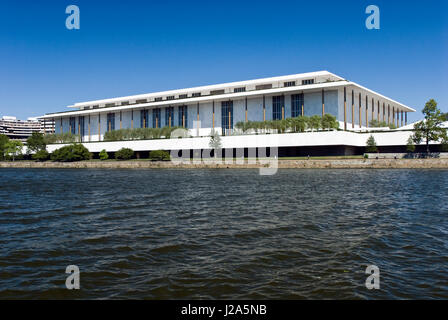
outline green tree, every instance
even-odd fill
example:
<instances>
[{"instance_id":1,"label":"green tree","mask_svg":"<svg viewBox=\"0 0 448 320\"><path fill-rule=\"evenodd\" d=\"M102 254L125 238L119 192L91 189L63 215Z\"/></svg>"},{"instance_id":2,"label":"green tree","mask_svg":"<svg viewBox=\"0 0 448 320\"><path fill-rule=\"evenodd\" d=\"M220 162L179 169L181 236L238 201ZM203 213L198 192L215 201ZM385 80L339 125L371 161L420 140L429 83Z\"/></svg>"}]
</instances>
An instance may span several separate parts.
<instances>
[{"instance_id":1,"label":"green tree","mask_svg":"<svg viewBox=\"0 0 448 320\"><path fill-rule=\"evenodd\" d=\"M22 155L23 143L19 140L9 140L6 145L6 153L10 156L11 156L13 161L15 161L15 158L20 155Z\"/></svg>"},{"instance_id":2,"label":"green tree","mask_svg":"<svg viewBox=\"0 0 448 320\"><path fill-rule=\"evenodd\" d=\"M235 128L240 130L244 132L246 131L245 124L247 123L243 122L239 121L241 122L237 122L235 125Z\"/></svg>"},{"instance_id":3,"label":"green tree","mask_svg":"<svg viewBox=\"0 0 448 320\"><path fill-rule=\"evenodd\" d=\"M416 148L414 142L412 138L412 136L410 136L407 141L407 143L406 148L407 152L411 153L415 151Z\"/></svg>"},{"instance_id":4,"label":"green tree","mask_svg":"<svg viewBox=\"0 0 448 320\"><path fill-rule=\"evenodd\" d=\"M50 158L50 154L44 149L45 150L40 150L35 153L32 155L32 159L38 161L45 161L49 159Z\"/></svg>"},{"instance_id":5,"label":"green tree","mask_svg":"<svg viewBox=\"0 0 448 320\"><path fill-rule=\"evenodd\" d=\"M128 148L122 148L116 152L115 153L115 159L120 160L128 160L132 158L134 154L134 152L132 149Z\"/></svg>"},{"instance_id":6,"label":"green tree","mask_svg":"<svg viewBox=\"0 0 448 320\"><path fill-rule=\"evenodd\" d=\"M442 116L444 121L448 121L448 111L447 113L443 113Z\"/></svg>"},{"instance_id":7,"label":"green tree","mask_svg":"<svg viewBox=\"0 0 448 320\"><path fill-rule=\"evenodd\" d=\"M100 161L101 160L106 160L110 157L109 156L105 149L103 149L99 154Z\"/></svg>"},{"instance_id":8,"label":"green tree","mask_svg":"<svg viewBox=\"0 0 448 320\"><path fill-rule=\"evenodd\" d=\"M339 123L336 118L336 117L330 114L326 114L322 117L321 122L321 127L324 129L338 129L339 127Z\"/></svg>"},{"instance_id":9,"label":"green tree","mask_svg":"<svg viewBox=\"0 0 448 320\"><path fill-rule=\"evenodd\" d=\"M429 153L429 143L432 141L437 142L441 140L448 140L447 133L447 129L443 128L442 124L444 121L444 117L441 112L437 107L437 103L434 99L430 99L425 105L422 111L424 115L424 120L417 122L414 126L414 133L412 137L414 143L419 144L424 140L426 144L426 152Z\"/></svg>"},{"instance_id":10,"label":"green tree","mask_svg":"<svg viewBox=\"0 0 448 320\"><path fill-rule=\"evenodd\" d=\"M216 158L217 156L218 150L222 149L222 145L220 136L219 136L218 132L212 129L210 135L209 147L214 150L214 157Z\"/></svg>"},{"instance_id":11,"label":"green tree","mask_svg":"<svg viewBox=\"0 0 448 320\"><path fill-rule=\"evenodd\" d=\"M308 117L304 116L295 117L293 121L295 129L298 132L304 132L307 128L308 121Z\"/></svg>"},{"instance_id":12,"label":"green tree","mask_svg":"<svg viewBox=\"0 0 448 320\"><path fill-rule=\"evenodd\" d=\"M285 133L288 127L288 123L290 122L285 119L281 119L283 120L277 120L276 123L277 129L279 133Z\"/></svg>"},{"instance_id":13,"label":"green tree","mask_svg":"<svg viewBox=\"0 0 448 320\"><path fill-rule=\"evenodd\" d=\"M313 130L317 130L321 128L321 116L317 115L314 115L309 118L309 127Z\"/></svg>"},{"instance_id":14,"label":"green tree","mask_svg":"<svg viewBox=\"0 0 448 320\"><path fill-rule=\"evenodd\" d=\"M366 153L371 153L378 152L378 151L375 139L374 139L373 135L370 135L366 143Z\"/></svg>"},{"instance_id":15,"label":"green tree","mask_svg":"<svg viewBox=\"0 0 448 320\"><path fill-rule=\"evenodd\" d=\"M51 160L61 162L69 162L87 160L91 159L91 154L86 147L81 144L75 143L60 148L55 150L51 155Z\"/></svg>"},{"instance_id":16,"label":"green tree","mask_svg":"<svg viewBox=\"0 0 448 320\"><path fill-rule=\"evenodd\" d=\"M31 136L27 139L26 143L27 147L27 154L39 152L38 151L46 149L46 143L43 133L33 132Z\"/></svg>"},{"instance_id":17,"label":"green tree","mask_svg":"<svg viewBox=\"0 0 448 320\"><path fill-rule=\"evenodd\" d=\"M443 152L447 152L448 150L448 140L444 139L443 139L440 147L440 151Z\"/></svg>"},{"instance_id":18,"label":"green tree","mask_svg":"<svg viewBox=\"0 0 448 320\"><path fill-rule=\"evenodd\" d=\"M0 160L5 160L6 154L6 146L9 141L9 139L6 135L0 134Z\"/></svg>"}]
</instances>

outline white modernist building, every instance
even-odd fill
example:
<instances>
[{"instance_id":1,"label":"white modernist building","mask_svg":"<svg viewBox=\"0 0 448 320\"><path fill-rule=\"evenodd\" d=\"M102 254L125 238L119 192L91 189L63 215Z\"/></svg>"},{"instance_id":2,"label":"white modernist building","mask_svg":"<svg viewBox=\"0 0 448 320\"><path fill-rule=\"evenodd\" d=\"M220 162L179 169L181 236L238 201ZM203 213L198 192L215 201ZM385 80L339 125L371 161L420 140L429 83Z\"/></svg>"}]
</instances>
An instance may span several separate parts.
<instances>
[{"instance_id":1,"label":"white modernist building","mask_svg":"<svg viewBox=\"0 0 448 320\"><path fill-rule=\"evenodd\" d=\"M327 71L315 72L206 86L84 102L68 106L74 110L46 115L40 118L54 121L56 133L70 132L81 136L82 142L92 142L91 149L98 142L102 142L106 131L128 128L158 128L166 126L179 126L187 129L192 137L204 137L209 135L212 129L224 136L233 136L235 123L243 121L259 121L283 119L302 115L306 116L330 114L334 115L340 124L340 128L346 131L367 131L371 120L378 120L401 127L407 124L407 113L416 111L405 105ZM171 142L164 140L138 147L146 150L159 149L172 150ZM245 147L244 138L240 136L239 147ZM115 142L115 145L128 145L129 141ZM208 148L196 139L199 148Z\"/></svg>"}]
</instances>

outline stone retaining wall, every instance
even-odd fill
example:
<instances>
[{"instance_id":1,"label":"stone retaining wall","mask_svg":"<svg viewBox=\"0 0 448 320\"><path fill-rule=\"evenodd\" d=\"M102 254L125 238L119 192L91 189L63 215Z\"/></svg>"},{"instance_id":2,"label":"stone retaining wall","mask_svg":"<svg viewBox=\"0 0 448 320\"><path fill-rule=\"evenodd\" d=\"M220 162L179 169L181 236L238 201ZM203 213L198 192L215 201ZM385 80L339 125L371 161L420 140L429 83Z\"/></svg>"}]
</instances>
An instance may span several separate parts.
<instances>
[{"instance_id":1,"label":"stone retaining wall","mask_svg":"<svg viewBox=\"0 0 448 320\"><path fill-rule=\"evenodd\" d=\"M145 160L139 161L87 161L66 163L52 162L19 161L13 162L0 162L0 168L104 168L108 169L119 168L254 168L267 167L266 162L254 164L226 164L204 163L200 164L186 163L179 164L171 161L161 162L154 162ZM278 168L380 168L439 168L448 169L448 159L352 159L336 159L332 160L278 160Z\"/></svg>"}]
</instances>

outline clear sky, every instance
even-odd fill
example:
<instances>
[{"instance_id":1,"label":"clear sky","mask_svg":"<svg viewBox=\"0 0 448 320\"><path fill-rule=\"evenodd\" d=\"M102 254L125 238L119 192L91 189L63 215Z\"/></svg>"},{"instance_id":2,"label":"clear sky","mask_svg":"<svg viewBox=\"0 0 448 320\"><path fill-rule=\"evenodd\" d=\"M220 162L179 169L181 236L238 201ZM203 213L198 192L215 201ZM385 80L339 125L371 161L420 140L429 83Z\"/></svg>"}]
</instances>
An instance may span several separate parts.
<instances>
[{"instance_id":1,"label":"clear sky","mask_svg":"<svg viewBox=\"0 0 448 320\"><path fill-rule=\"evenodd\" d=\"M11 1L1 0L0 5L0 115L12 115L21 119L65 110L66 106L77 102L202 85L322 70L326 70L358 83L419 110L408 118L413 121L421 117L421 110L428 99L435 98L443 112L448 112L448 1L392 1L388 0L356 1L186 1L112 1L63 1ZM365 26L365 9L370 3L380 7L381 30L368 30ZM80 9L80 30L67 30L65 7L75 3Z\"/></svg>"}]
</instances>

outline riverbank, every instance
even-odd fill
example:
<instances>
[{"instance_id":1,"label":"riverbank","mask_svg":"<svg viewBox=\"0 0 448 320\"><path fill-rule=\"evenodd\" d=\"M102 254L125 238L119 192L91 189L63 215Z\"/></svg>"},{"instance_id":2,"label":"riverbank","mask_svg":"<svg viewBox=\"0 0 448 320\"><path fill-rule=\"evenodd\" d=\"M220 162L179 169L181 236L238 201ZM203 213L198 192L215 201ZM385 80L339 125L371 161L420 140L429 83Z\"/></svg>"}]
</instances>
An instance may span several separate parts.
<instances>
[{"instance_id":1,"label":"riverbank","mask_svg":"<svg viewBox=\"0 0 448 320\"><path fill-rule=\"evenodd\" d=\"M107 169L122 168L257 168L271 166L275 166L274 161L270 162L265 161L261 163L247 163L247 159L243 164L231 163L233 164L221 163L218 164L211 161L206 161L202 163L179 163L168 161L156 161L142 160L120 161L113 160L105 161L91 160L93 161L67 162L69 163L57 162L42 162L28 161L0 162L0 168L74 168L78 169L83 168L103 168ZM303 168L307 169L316 168L321 168L362 169L384 169L388 168L419 169L423 168L428 169L432 168L437 169L448 169L448 159L318 159L320 160L311 159L309 160L278 160L278 168Z\"/></svg>"}]
</instances>

